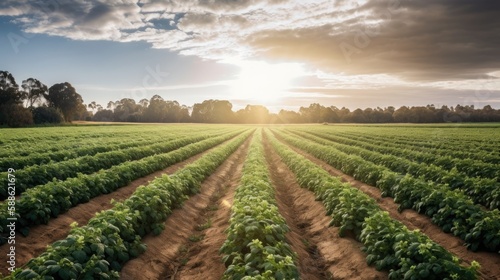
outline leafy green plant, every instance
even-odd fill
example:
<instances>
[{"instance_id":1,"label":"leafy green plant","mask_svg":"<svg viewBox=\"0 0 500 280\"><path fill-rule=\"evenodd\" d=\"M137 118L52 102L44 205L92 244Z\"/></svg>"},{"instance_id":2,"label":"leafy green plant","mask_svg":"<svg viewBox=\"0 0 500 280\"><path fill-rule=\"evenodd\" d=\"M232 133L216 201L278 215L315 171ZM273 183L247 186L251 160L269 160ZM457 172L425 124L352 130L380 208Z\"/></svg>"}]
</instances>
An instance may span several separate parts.
<instances>
[{"instance_id":1,"label":"leafy green plant","mask_svg":"<svg viewBox=\"0 0 500 280\"><path fill-rule=\"evenodd\" d=\"M393 171L386 167L378 166L377 162L388 164L374 153L367 151L360 152L356 147L349 147L350 154L345 153L334 147L330 141L311 135L304 138L295 133L291 134L276 130L279 137L288 143L307 152L350 175L356 175L356 179L365 182L377 181L375 185L382 190L382 195L393 197L399 205L399 211L411 208L427 215L446 232L450 232L464 240L468 248L472 250L484 250L500 252L500 224L491 221L500 220L500 211L496 209L489 211L483 209L477 205L463 192L450 189L448 185L425 180L424 176L416 177L408 174L404 175ZM484 230L478 231L473 230L478 222L487 217L493 217L489 220L489 225L480 224ZM403 164L402 171L415 165L410 164ZM354 153L366 154L365 158ZM386 162L394 162L391 158Z\"/></svg>"},{"instance_id":2,"label":"leafy green plant","mask_svg":"<svg viewBox=\"0 0 500 280\"><path fill-rule=\"evenodd\" d=\"M251 132L247 130L227 143L215 148L196 161L170 176L166 175L157 178L147 185L137 188L133 195L121 203L115 203L112 209L105 210L95 215L86 226L73 228L67 238L56 242L48 246L47 250L39 256L30 260L24 269L17 269L10 277L17 279L45 278L70 279L82 278L87 279L118 279L118 272L126 261L137 256L147 249L140 241L143 236L150 232L157 233L163 229L163 222L175 207L179 207L185 199L198 191L201 183L208 176L232 153L241 145ZM55 263L65 265L63 272L51 266Z\"/></svg>"},{"instance_id":3,"label":"leafy green plant","mask_svg":"<svg viewBox=\"0 0 500 280\"><path fill-rule=\"evenodd\" d=\"M233 205L231 211L230 225L227 231L227 238L220 250L224 254L223 260L227 268L224 274L224 279L298 279L298 271L294 262L297 256L286 242L285 235L289 230L284 219L280 214L277 207L263 152L261 141L261 131L254 135L244 167L240 184L236 191Z\"/></svg>"},{"instance_id":4,"label":"leafy green plant","mask_svg":"<svg viewBox=\"0 0 500 280\"><path fill-rule=\"evenodd\" d=\"M137 161L129 161L106 170L102 170L96 173L88 175L79 174L79 176L62 182L54 181L42 186L27 190L16 202L16 211L18 215L18 230L27 235L31 226L48 223L51 217L56 217L61 213L65 212L77 204L87 202L92 198L102 194L109 193L129 183L133 180L169 166L192 156L227 140L239 133L240 131L230 133L204 140L199 137L188 137L174 141L171 147L177 149L171 152L154 155ZM0 229L5 229L7 225L7 218L9 214L6 207L0 207ZM4 243L6 239L2 237L0 244Z\"/></svg>"},{"instance_id":5,"label":"leafy green plant","mask_svg":"<svg viewBox=\"0 0 500 280\"><path fill-rule=\"evenodd\" d=\"M109 168L127 161L131 161L161 153L165 153L186 145L190 143L206 139L214 135L203 134L201 135L189 136L165 142L156 143L146 146L134 147L116 151L110 151L93 155L87 155L69 160L41 165L34 165L17 171L17 176L24 178L16 186L16 194L20 194L28 189L48 183L55 178L61 180L75 176L81 173L86 174L90 174L99 170ZM0 190L0 199L4 199L8 196L6 192ZM5 172L0 175L2 179L7 176Z\"/></svg>"},{"instance_id":6,"label":"leafy green plant","mask_svg":"<svg viewBox=\"0 0 500 280\"><path fill-rule=\"evenodd\" d=\"M456 276L460 279L476 279L478 266L475 262L470 268L460 266L459 260L443 248L418 231L410 231L401 223L390 218L388 214L380 209L375 201L361 191L341 182L339 178L330 176L327 172L302 156L294 152L280 142L270 133L265 133L276 151L296 176L298 182L301 186L314 192L317 197L324 204L328 214L332 217L331 225L339 227L341 236L351 232L358 240L362 242L367 253L367 263L375 265L378 269L390 271L389 279L451 279ZM305 141L301 146L314 151L311 144ZM288 138L280 134L286 141L292 142L294 138ZM322 155L330 153L323 149ZM391 178L385 181L390 182Z\"/></svg>"},{"instance_id":7,"label":"leafy green plant","mask_svg":"<svg viewBox=\"0 0 500 280\"><path fill-rule=\"evenodd\" d=\"M320 132L310 129L303 131L287 130L291 133L333 148L348 154L359 156L365 160L376 163L364 166L358 170L344 169L346 173L351 174L357 179L361 179L368 184L375 185L377 180L377 174L383 166L397 173L407 174L442 184L446 184L452 189L463 190L473 201L491 209L500 209L500 202L499 197L494 195L500 188L499 178L500 170L498 164L493 164L467 158L452 158L448 156L442 157L438 155L413 151L403 148L407 146L392 145L392 147L385 147L387 142L367 143L367 142ZM367 172L373 176L367 176Z\"/></svg>"}]
</instances>

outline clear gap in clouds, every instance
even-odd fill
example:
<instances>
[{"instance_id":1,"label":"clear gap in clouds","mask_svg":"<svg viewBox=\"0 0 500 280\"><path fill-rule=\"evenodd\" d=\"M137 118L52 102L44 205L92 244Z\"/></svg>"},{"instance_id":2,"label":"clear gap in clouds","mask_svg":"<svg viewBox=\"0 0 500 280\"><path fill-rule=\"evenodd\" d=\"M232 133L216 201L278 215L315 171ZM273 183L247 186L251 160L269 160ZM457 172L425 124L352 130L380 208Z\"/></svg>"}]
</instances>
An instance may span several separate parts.
<instances>
[{"instance_id":1,"label":"clear gap in clouds","mask_svg":"<svg viewBox=\"0 0 500 280\"><path fill-rule=\"evenodd\" d=\"M24 79L35 77L50 86L57 83L66 81L72 83L83 96L86 103L99 98L105 102L127 96L132 97L129 93L137 88L146 90L145 98L158 94L167 93L157 87L169 87L181 85L194 86L214 83L224 80L233 79L240 69L233 65L218 63L211 61L206 61L194 56L182 56L164 49L152 49L150 43L140 42L123 43L108 41L76 41L65 38L40 34L26 34L8 20L3 19L1 23L3 28L0 34L0 44L5 47L0 54L1 68L12 73L19 85ZM168 90L168 97L173 97L175 90ZM17 42L16 46L12 47L9 37ZM198 98L201 93L197 90L191 93ZM190 91L182 91L182 96L189 95Z\"/></svg>"},{"instance_id":2,"label":"clear gap in clouds","mask_svg":"<svg viewBox=\"0 0 500 280\"><path fill-rule=\"evenodd\" d=\"M22 58L17 60L5 60L9 70L19 79L27 78L15 71L34 71L59 77L76 84L112 87L115 92L123 88L142 87L149 72L147 68L169 73L151 94L162 94L160 87L185 84L206 86L206 97L197 95L204 87L197 87L196 94L187 88L179 96L198 96L196 103L216 95L225 88L214 89L214 84L237 78L239 67L201 60L235 58L273 62L301 62L311 69L311 75L294 80L292 92L286 99L303 103L329 98L330 102L364 105L366 100L373 100L373 104L397 105L400 100L407 100L409 105L434 102L446 98L448 104L455 104L469 96L481 100L471 103L478 104L499 99L498 77L487 74L494 71L500 71L500 16L500 1L439 0L428 3L420 1L396 1L394 7L384 0L349 1L282 1L278 0L234 1L191 1L173 0L167 1L106 3L89 0L80 0L60 5L58 14L39 14L37 8L43 0L5 0L0 5L0 15L3 7L20 7L21 12L10 19L26 17L25 26L46 34L50 33L79 40L104 39L119 41L124 43L77 41L37 35L30 41ZM340 43L347 43L355 52L348 59L340 47ZM174 95L179 89L165 88L164 92ZM477 97L476 93L486 89L490 94ZM41 74L31 74L50 84ZM9 24L6 29L18 28ZM61 27L61 21L70 25ZM380 24L372 29L374 21ZM151 51L151 47L164 49ZM38 57L47 54L47 58Z\"/></svg>"}]
</instances>

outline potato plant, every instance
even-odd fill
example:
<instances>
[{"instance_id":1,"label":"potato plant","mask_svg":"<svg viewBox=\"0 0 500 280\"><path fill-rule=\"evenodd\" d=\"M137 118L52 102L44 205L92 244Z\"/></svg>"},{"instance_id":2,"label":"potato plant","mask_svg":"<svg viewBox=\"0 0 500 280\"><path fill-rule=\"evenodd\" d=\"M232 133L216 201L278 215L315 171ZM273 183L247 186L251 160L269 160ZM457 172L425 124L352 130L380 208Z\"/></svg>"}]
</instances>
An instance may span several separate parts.
<instances>
[{"instance_id":1,"label":"potato plant","mask_svg":"<svg viewBox=\"0 0 500 280\"><path fill-rule=\"evenodd\" d=\"M200 141L215 135L211 134L201 134L199 135L189 136L174 140L152 144L144 147L136 147L84 156L60 162L56 162L42 165L35 165L16 171L17 176L23 178L16 186L16 194L20 194L29 189L38 186L46 184L55 179L62 180L76 176L80 173L86 174L90 174L102 169L107 169L119 164L129 161L138 160L142 158L171 151L189 143ZM5 199L7 196L7 190L3 188L0 191L0 199ZM4 171L0 176L4 181L7 176Z\"/></svg>"},{"instance_id":2,"label":"potato plant","mask_svg":"<svg viewBox=\"0 0 500 280\"><path fill-rule=\"evenodd\" d=\"M26 237L29 233L29 228L35 225L48 223L49 220L77 205L88 201L94 197L111 192L130 183L131 181L167 167L202 152L235 136L238 131L196 142L199 138L188 137L168 142L174 150L170 152L154 155L135 161L129 161L89 175L80 174L76 177L63 181L55 181L26 191L16 202L16 213L18 217L18 230ZM8 213L6 206L0 203L0 232L6 231ZM0 244L5 243L6 238L0 238Z\"/></svg>"},{"instance_id":3,"label":"potato plant","mask_svg":"<svg viewBox=\"0 0 500 280\"><path fill-rule=\"evenodd\" d=\"M345 153L331 146L319 144L312 140L281 132L277 132L283 140L292 145L305 151L350 175L356 179L379 188L384 196L394 197L395 202L400 204L399 211L411 208L432 218L433 222L440 226L446 232L450 232L464 240L468 248L474 251L481 250L500 252L500 211L496 209L489 211L483 209L463 193L452 190L447 185L439 184L419 178L394 172L385 167L366 160L359 156Z\"/></svg>"},{"instance_id":4,"label":"potato plant","mask_svg":"<svg viewBox=\"0 0 500 280\"><path fill-rule=\"evenodd\" d=\"M387 148L380 145L374 145L350 140L337 143L338 139L330 135L318 134L313 131L306 133L293 131L293 133L320 144L326 145L348 154L357 155L365 160L387 168L397 173L407 174L437 183L446 184L453 190L460 190L475 202L481 204L490 209L500 209L500 184L497 180L499 179L500 169L498 165L485 163L468 159L450 159L450 156L442 160L439 156L427 157L433 159L422 162L418 162L418 153L413 152L405 156L397 152L398 148L393 147ZM479 177L481 174L485 178ZM463 165L467 165L466 169Z\"/></svg>"},{"instance_id":5,"label":"potato plant","mask_svg":"<svg viewBox=\"0 0 500 280\"><path fill-rule=\"evenodd\" d=\"M281 215L278 210L264 155L261 139L261 131L255 133L244 166L241 181L236 191L231 212L230 224L227 230L227 238L220 250L224 255L223 260L227 268L224 274L224 279L298 279L299 275L295 263L296 255L287 243L285 235L289 230L285 220Z\"/></svg>"},{"instance_id":6,"label":"potato plant","mask_svg":"<svg viewBox=\"0 0 500 280\"><path fill-rule=\"evenodd\" d=\"M191 164L170 176L164 175L155 179L146 186L139 187L132 196L122 202L115 203L112 209L105 210L95 215L85 226L73 228L67 238L56 242L49 246L46 251L39 256L30 260L25 268L16 270L9 277L15 279L119 279L118 272L126 261L139 255L147 248L140 242L143 236L149 233L159 234L163 229L163 222L171 214L172 210L180 206L185 199L198 191L202 181L207 177L235 151L248 137L251 132L247 130L229 142L217 147Z\"/></svg>"},{"instance_id":7,"label":"potato plant","mask_svg":"<svg viewBox=\"0 0 500 280\"><path fill-rule=\"evenodd\" d=\"M340 235L344 236L348 232L352 232L357 239L364 244L367 255L367 263L376 265L377 269L389 270L389 279L477 279L477 273L478 265L475 261L471 267L467 268L460 266L459 260L443 248L418 231L410 231L400 222L390 219L388 215L379 208L376 202L361 191L343 182L339 178L331 176L324 170L278 141L271 133L267 133L273 147L291 170L295 174L300 185L314 192L318 199L322 201L328 213L332 218L330 225L340 227ZM410 250L404 246L412 246Z\"/></svg>"}]
</instances>

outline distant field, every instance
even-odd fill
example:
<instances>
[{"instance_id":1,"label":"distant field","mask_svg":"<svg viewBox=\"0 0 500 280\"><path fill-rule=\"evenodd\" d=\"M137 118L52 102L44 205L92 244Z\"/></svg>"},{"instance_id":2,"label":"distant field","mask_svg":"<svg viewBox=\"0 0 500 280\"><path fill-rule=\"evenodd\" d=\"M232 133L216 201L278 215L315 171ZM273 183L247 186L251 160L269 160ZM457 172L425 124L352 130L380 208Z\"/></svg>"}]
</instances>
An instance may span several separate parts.
<instances>
[{"instance_id":1,"label":"distant field","mask_svg":"<svg viewBox=\"0 0 500 280\"><path fill-rule=\"evenodd\" d=\"M47 127L0 130L0 175L4 186L0 191L0 261L9 265L1 270L2 275L15 279L201 279L241 279L248 275L261 279L500 279L500 123L467 124L309 125L236 125L174 124L108 125L83 122L75 126ZM15 254L15 272L8 271L13 250Z\"/></svg>"}]
</instances>

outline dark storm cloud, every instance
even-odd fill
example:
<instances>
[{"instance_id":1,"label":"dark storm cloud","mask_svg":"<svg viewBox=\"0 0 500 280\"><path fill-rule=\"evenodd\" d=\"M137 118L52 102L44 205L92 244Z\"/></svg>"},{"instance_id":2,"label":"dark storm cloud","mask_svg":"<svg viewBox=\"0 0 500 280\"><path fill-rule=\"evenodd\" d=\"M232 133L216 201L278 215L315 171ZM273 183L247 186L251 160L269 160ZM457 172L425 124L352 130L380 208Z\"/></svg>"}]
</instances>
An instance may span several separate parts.
<instances>
[{"instance_id":1,"label":"dark storm cloud","mask_svg":"<svg viewBox=\"0 0 500 280\"><path fill-rule=\"evenodd\" d=\"M294 29L275 31L267 30L252 34L247 39L248 43L260 50L260 55L271 58L287 59L291 58L309 62L332 71L354 74L387 73L409 80L471 79L484 78L486 73L500 69L500 1L378 1L371 1L353 10L363 15L345 21L300 29Z\"/></svg>"},{"instance_id":2,"label":"dark storm cloud","mask_svg":"<svg viewBox=\"0 0 500 280\"><path fill-rule=\"evenodd\" d=\"M218 60L233 57L248 59L265 59L269 61L293 61L304 62L309 68L342 75L375 74L386 74L408 81L430 82L435 81L478 79L486 79L489 72L500 71L500 1L486 0L482 1L452 0L423 1L399 0L338 1L232 0L144 0L140 1L114 0L107 1L69 0L5 0L0 3L0 15L12 16L28 32L62 36L77 40L112 40L124 42L137 41L149 42L156 48L165 48L185 54ZM175 14L183 14L182 20L174 18ZM167 21L162 25L157 24L158 20Z\"/></svg>"}]
</instances>

